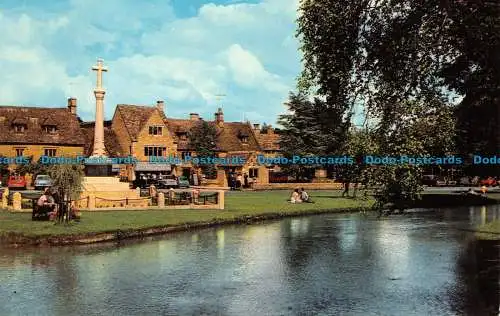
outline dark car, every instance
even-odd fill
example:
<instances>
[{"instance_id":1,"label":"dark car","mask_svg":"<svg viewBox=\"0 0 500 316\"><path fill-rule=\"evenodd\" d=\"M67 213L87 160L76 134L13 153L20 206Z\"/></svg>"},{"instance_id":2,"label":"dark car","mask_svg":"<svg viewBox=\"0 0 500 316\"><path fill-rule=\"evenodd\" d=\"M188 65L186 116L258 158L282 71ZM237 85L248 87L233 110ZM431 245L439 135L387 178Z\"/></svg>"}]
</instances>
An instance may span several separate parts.
<instances>
[{"instance_id":1,"label":"dark car","mask_svg":"<svg viewBox=\"0 0 500 316\"><path fill-rule=\"evenodd\" d=\"M423 175L422 180L422 184L428 186L437 186L438 179L437 176L433 175Z\"/></svg>"}]
</instances>

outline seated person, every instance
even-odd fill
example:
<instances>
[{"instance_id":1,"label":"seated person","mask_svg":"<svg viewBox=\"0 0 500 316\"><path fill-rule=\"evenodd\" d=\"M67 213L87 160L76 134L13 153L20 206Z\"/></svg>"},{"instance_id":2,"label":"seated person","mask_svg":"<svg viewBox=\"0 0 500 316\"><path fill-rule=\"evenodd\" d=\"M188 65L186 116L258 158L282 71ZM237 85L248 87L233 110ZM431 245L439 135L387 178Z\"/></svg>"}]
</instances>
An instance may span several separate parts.
<instances>
[{"instance_id":1,"label":"seated person","mask_svg":"<svg viewBox=\"0 0 500 316\"><path fill-rule=\"evenodd\" d=\"M297 189L295 189L291 196L290 201L292 203L301 203L302 201L300 197L299 190Z\"/></svg>"},{"instance_id":2,"label":"seated person","mask_svg":"<svg viewBox=\"0 0 500 316\"><path fill-rule=\"evenodd\" d=\"M50 217L51 213L52 213L57 211L56 206L56 205L53 198L50 194L48 190L49 189L46 189L43 195L38 199L37 204L39 208L38 213L43 213L47 212Z\"/></svg>"},{"instance_id":3,"label":"seated person","mask_svg":"<svg viewBox=\"0 0 500 316\"><path fill-rule=\"evenodd\" d=\"M476 192L471 188L468 188L470 189L465 193L468 195L480 195Z\"/></svg>"},{"instance_id":4,"label":"seated person","mask_svg":"<svg viewBox=\"0 0 500 316\"><path fill-rule=\"evenodd\" d=\"M300 198L303 202L310 203L314 203L310 198L308 194L304 189L305 188L301 188Z\"/></svg>"}]
</instances>

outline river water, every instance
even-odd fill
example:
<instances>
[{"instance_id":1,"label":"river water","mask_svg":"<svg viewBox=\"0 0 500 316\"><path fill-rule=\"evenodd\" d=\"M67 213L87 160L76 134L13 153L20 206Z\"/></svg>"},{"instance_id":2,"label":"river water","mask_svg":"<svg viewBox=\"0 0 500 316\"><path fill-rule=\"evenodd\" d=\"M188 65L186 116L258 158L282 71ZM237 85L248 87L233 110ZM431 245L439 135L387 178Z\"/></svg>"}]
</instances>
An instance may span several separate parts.
<instances>
[{"instance_id":1,"label":"river water","mask_svg":"<svg viewBox=\"0 0 500 316\"><path fill-rule=\"evenodd\" d=\"M499 205L466 209L446 209L378 219L371 215L352 214L308 216L245 226L232 226L174 234L126 243L58 248L0 249L0 315L499 315L499 293L498 246L497 242L478 243L467 229L500 217Z\"/></svg>"}]
</instances>

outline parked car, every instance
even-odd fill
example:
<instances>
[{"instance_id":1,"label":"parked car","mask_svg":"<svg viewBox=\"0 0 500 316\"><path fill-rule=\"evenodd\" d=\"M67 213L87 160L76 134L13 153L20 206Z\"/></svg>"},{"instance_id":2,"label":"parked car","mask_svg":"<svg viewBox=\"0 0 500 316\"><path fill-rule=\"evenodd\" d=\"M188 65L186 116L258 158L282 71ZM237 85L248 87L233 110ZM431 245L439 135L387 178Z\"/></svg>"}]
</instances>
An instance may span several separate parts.
<instances>
[{"instance_id":1,"label":"parked car","mask_svg":"<svg viewBox=\"0 0 500 316\"><path fill-rule=\"evenodd\" d=\"M448 184L448 180L446 178L440 177L436 177L436 186L447 186Z\"/></svg>"},{"instance_id":2,"label":"parked car","mask_svg":"<svg viewBox=\"0 0 500 316\"><path fill-rule=\"evenodd\" d=\"M448 180L447 183L448 186L455 186L457 185L457 181L455 180Z\"/></svg>"},{"instance_id":3,"label":"parked car","mask_svg":"<svg viewBox=\"0 0 500 316\"><path fill-rule=\"evenodd\" d=\"M9 176L8 183L8 188L11 189L21 189L26 190L27 186L27 184L26 180L24 176L16 175L11 175L13 176Z\"/></svg>"},{"instance_id":4,"label":"parked car","mask_svg":"<svg viewBox=\"0 0 500 316\"><path fill-rule=\"evenodd\" d=\"M432 186L437 186L437 176L433 175L423 175L422 178L422 183L423 185Z\"/></svg>"},{"instance_id":5,"label":"parked car","mask_svg":"<svg viewBox=\"0 0 500 316\"><path fill-rule=\"evenodd\" d=\"M465 176L461 178L460 177L459 184L459 185L464 186L468 186L472 185L471 179L468 178L470 177L465 177Z\"/></svg>"},{"instance_id":6,"label":"parked car","mask_svg":"<svg viewBox=\"0 0 500 316\"><path fill-rule=\"evenodd\" d=\"M480 183L481 186L495 186L497 185L497 181L496 179L492 177L488 177L488 178L481 180Z\"/></svg>"},{"instance_id":7,"label":"parked car","mask_svg":"<svg viewBox=\"0 0 500 316\"><path fill-rule=\"evenodd\" d=\"M43 190L44 188L52 186L52 179L47 175L37 175L34 182L35 190Z\"/></svg>"},{"instance_id":8,"label":"parked car","mask_svg":"<svg viewBox=\"0 0 500 316\"><path fill-rule=\"evenodd\" d=\"M188 178L184 176L182 176L178 178L178 187L181 188L189 188L190 184Z\"/></svg>"},{"instance_id":9,"label":"parked car","mask_svg":"<svg viewBox=\"0 0 500 316\"><path fill-rule=\"evenodd\" d=\"M171 188L175 188L179 187L178 181L177 180L175 176L171 175L164 175L166 176L162 176L158 181L158 187L160 188L164 188L168 189Z\"/></svg>"}]
</instances>

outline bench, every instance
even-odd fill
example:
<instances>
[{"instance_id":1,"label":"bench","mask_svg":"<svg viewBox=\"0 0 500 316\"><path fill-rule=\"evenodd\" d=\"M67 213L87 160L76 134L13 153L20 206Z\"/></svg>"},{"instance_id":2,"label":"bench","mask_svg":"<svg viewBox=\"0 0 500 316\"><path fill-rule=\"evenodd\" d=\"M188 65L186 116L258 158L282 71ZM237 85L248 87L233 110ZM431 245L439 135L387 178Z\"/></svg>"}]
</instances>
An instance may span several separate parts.
<instances>
[{"instance_id":1,"label":"bench","mask_svg":"<svg viewBox=\"0 0 500 316\"><path fill-rule=\"evenodd\" d=\"M32 220L49 220L49 213L53 211L54 210L54 206L47 205L41 206L37 205L38 199L32 199L33 206L32 215Z\"/></svg>"}]
</instances>

